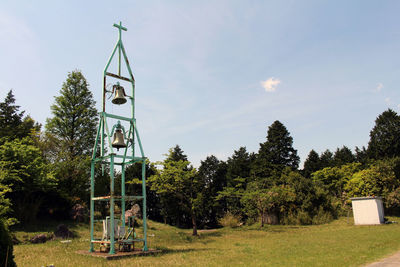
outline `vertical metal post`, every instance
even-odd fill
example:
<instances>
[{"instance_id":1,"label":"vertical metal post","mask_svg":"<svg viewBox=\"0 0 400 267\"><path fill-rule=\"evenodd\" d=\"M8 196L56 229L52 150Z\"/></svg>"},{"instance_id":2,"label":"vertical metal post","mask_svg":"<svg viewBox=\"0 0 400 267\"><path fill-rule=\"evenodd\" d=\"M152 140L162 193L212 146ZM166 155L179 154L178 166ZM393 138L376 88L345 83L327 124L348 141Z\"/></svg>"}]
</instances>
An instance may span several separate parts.
<instances>
[{"instance_id":1,"label":"vertical metal post","mask_svg":"<svg viewBox=\"0 0 400 267\"><path fill-rule=\"evenodd\" d=\"M121 203L121 217L122 225L125 227L125 192L125 164L122 164L121 169L121 198L122 196Z\"/></svg>"},{"instance_id":2,"label":"vertical metal post","mask_svg":"<svg viewBox=\"0 0 400 267\"><path fill-rule=\"evenodd\" d=\"M115 254L115 235L114 228L115 230L114 213L114 158L115 154L111 154L110 163L110 249L109 254Z\"/></svg>"},{"instance_id":3,"label":"vertical metal post","mask_svg":"<svg viewBox=\"0 0 400 267\"><path fill-rule=\"evenodd\" d=\"M147 220L146 193L146 177L145 172L146 162L144 158L142 160L142 185L143 207L143 228L144 242L143 251L147 251L148 250L147 243Z\"/></svg>"},{"instance_id":4,"label":"vertical metal post","mask_svg":"<svg viewBox=\"0 0 400 267\"><path fill-rule=\"evenodd\" d=\"M104 122L106 118L104 116L104 111L101 116L100 122L100 126L98 127L101 127L101 137L100 135L101 141L100 156L103 157L104 155L104 135L105 137L104 128ZM101 165L102 169L102 175L104 175L104 164Z\"/></svg>"},{"instance_id":5,"label":"vertical metal post","mask_svg":"<svg viewBox=\"0 0 400 267\"><path fill-rule=\"evenodd\" d=\"M121 29L122 25L121 20L119 24L120 27L118 28L119 32L118 41L118 51L119 49L118 54L118 74L120 77L121 73Z\"/></svg>"},{"instance_id":6,"label":"vertical metal post","mask_svg":"<svg viewBox=\"0 0 400 267\"><path fill-rule=\"evenodd\" d=\"M134 122L134 118L133 118L130 123L131 124L132 134L132 157L136 156L135 155L135 129L136 126Z\"/></svg>"},{"instance_id":7,"label":"vertical metal post","mask_svg":"<svg viewBox=\"0 0 400 267\"><path fill-rule=\"evenodd\" d=\"M94 199L93 201L94 195L94 182L95 164L94 159L92 159L91 162L91 183L90 202L90 248L89 252L93 252L94 250L94 245L92 241L94 240Z\"/></svg>"},{"instance_id":8,"label":"vertical metal post","mask_svg":"<svg viewBox=\"0 0 400 267\"><path fill-rule=\"evenodd\" d=\"M121 47L119 43L118 53L119 51L118 55L119 57L118 64L118 75L121 76Z\"/></svg>"}]
</instances>

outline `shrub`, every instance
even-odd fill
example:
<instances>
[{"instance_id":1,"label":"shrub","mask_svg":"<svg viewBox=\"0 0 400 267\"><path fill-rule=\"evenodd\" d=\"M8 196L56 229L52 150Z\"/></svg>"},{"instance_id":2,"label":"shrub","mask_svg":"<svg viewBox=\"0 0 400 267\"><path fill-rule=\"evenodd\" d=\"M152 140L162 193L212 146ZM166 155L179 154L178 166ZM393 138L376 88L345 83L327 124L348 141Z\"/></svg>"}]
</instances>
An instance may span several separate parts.
<instances>
[{"instance_id":1,"label":"shrub","mask_svg":"<svg viewBox=\"0 0 400 267\"><path fill-rule=\"evenodd\" d=\"M246 225L252 225L256 223L259 219L259 218L252 216L254 217L248 217L246 220Z\"/></svg>"},{"instance_id":2,"label":"shrub","mask_svg":"<svg viewBox=\"0 0 400 267\"><path fill-rule=\"evenodd\" d=\"M321 207L318 211L318 212L312 219L312 224L316 225L321 224L325 224L331 222L334 218L331 212L324 211Z\"/></svg>"},{"instance_id":3,"label":"shrub","mask_svg":"<svg viewBox=\"0 0 400 267\"><path fill-rule=\"evenodd\" d=\"M0 266L15 267L16 265L14 261L13 249L13 245L11 236L4 221L0 218Z\"/></svg>"},{"instance_id":4,"label":"shrub","mask_svg":"<svg viewBox=\"0 0 400 267\"><path fill-rule=\"evenodd\" d=\"M241 221L240 217L233 214L229 212L227 212L223 217L218 220L219 224L220 224L225 227L235 228L239 226L240 226Z\"/></svg>"},{"instance_id":5,"label":"shrub","mask_svg":"<svg viewBox=\"0 0 400 267\"><path fill-rule=\"evenodd\" d=\"M305 211L301 210L297 212L289 212L282 220L283 224L292 225L308 225L312 224L312 219L309 214Z\"/></svg>"}]
</instances>

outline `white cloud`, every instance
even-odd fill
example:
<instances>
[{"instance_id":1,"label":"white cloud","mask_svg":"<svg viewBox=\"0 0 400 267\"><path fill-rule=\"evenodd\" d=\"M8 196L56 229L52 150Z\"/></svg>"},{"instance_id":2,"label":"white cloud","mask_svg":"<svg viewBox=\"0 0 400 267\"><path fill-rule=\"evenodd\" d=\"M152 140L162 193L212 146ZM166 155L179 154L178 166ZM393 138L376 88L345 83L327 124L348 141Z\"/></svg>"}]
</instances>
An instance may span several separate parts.
<instances>
[{"instance_id":1,"label":"white cloud","mask_svg":"<svg viewBox=\"0 0 400 267\"><path fill-rule=\"evenodd\" d=\"M382 83L378 83L376 88L375 89L376 92L380 92L383 88L384 87Z\"/></svg>"},{"instance_id":2,"label":"white cloud","mask_svg":"<svg viewBox=\"0 0 400 267\"><path fill-rule=\"evenodd\" d=\"M399 104L397 106L400 110L400 104Z\"/></svg>"},{"instance_id":3,"label":"white cloud","mask_svg":"<svg viewBox=\"0 0 400 267\"><path fill-rule=\"evenodd\" d=\"M261 81L262 88L263 87L266 91L267 92L272 92L276 91L277 86L282 82L278 79L274 79L276 78L272 77L264 81Z\"/></svg>"},{"instance_id":4,"label":"white cloud","mask_svg":"<svg viewBox=\"0 0 400 267\"><path fill-rule=\"evenodd\" d=\"M385 101L387 104L391 104L391 99L392 98L388 97L386 99L385 97Z\"/></svg>"}]
</instances>

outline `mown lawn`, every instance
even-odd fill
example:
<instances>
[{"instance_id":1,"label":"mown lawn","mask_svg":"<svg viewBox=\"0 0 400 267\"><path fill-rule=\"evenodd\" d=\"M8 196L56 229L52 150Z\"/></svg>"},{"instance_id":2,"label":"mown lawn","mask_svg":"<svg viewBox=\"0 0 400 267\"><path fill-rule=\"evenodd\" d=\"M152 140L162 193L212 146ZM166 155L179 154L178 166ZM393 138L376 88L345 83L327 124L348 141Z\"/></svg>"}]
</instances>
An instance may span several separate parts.
<instances>
[{"instance_id":1,"label":"mown lawn","mask_svg":"<svg viewBox=\"0 0 400 267\"><path fill-rule=\"evenodd\" d=\"M149 222L149 247L163 250L163 252L154 256L134 257L115 260L109 260L76 254L76 250L87 250L89 246L89 229L87 224L72 225L71 229L80 236L73 239L71 243L62 243L58 240L48 242L44 244L22 244L14 246L15 258L18 266L45 266L51 264L59 266L225 266L358 266L371 262L400 250L400 224L393 224L374 226L353 226L346 217L328 224L317 226L268 226L263 229L254 226L235 229L224 229L201 231L199 237L191 237L191 230L184 230L154 222ZM22 240L34 235L39 230L32 228L30 232L15 231L17 237ZM56 227L53 225L41 230L48 231ZM400 221L400 218L390 218L390 220Z\"/></svg>"}]
</instances>

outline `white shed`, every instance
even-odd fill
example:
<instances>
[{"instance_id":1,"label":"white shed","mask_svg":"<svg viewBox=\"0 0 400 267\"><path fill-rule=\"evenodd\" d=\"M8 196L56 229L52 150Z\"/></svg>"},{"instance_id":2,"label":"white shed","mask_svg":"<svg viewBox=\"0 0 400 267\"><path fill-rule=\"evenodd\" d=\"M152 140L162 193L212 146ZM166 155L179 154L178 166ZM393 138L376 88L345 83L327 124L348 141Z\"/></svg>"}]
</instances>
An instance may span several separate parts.
<instances>
[{"instance_id":1,"label":"white shed","mask_svg":"<svg viewBox=\"0 0 400 267\"><path fill-rule=\"evenodd\" d=\"M375 225L384 223L384 212L382 198L380 197L358 197L354 198L351 198L354 218L354 225Z\"/></svg>"}]
</instances>

